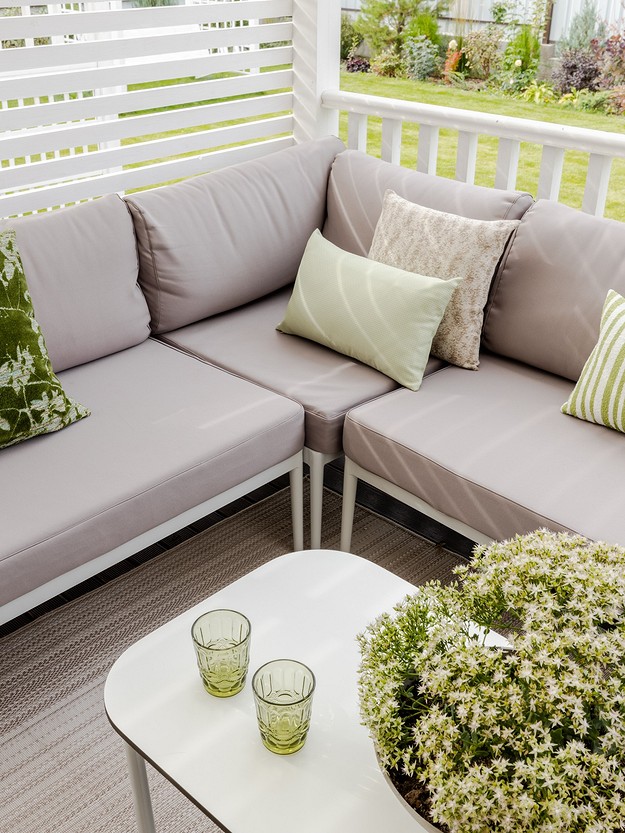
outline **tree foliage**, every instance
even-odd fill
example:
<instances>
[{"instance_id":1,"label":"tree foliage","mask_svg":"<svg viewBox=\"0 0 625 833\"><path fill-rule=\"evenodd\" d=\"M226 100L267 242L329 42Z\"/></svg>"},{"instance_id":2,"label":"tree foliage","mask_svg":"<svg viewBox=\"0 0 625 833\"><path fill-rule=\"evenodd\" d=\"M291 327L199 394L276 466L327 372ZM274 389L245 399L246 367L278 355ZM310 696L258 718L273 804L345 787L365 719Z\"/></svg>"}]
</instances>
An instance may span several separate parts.
<instances>
[{"instance_id":1,"label":"tree foliage","mask_svg":"<svg viewBox=\"0 0 625 833\"><path fill-rule=\"evenodd\" d=\"M435 19L448 5L447 0L363 0L360 14L355 23L356 30L367 42L374 53L391 50L399 54L401 52L406 31L413 20L424 14L429 14Z\"/></svg>"}]
</instances>

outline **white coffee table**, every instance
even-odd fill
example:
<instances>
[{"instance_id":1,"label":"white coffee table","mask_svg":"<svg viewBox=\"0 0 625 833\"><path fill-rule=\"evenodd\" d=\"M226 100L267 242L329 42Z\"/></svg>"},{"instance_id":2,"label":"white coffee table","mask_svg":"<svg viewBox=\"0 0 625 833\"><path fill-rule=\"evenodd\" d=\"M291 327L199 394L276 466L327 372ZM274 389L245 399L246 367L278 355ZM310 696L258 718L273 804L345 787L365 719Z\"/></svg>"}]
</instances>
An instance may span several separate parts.
<instances>
[{"instance_id":1,"label":"white coffee table","mask_svg":"<svg viewBox=\"0 0 625 833\"><path fill-rule=\"evenodd\" d=\"M312 550L281 556L242 578L134 644L114 663L105 685L105 705L110 722L125 741L140 833L154 833L154 825L144 761L148 761L228 833L413 833L434 828L420 824L409 814L381 774L367 730L360 724L357 688L358 647L354 637L375 617L414 590L414 586L358 556L332 550ZM250 684L252 672L267 660L283 657L299 659L314 669L317 681L310 733L303 749L291 756L277 756L264 748L258 732ZM198 674L190 634L191 623L201 612L222 606L243 611L252 622L250 673L244 690L233 698L219 699L206 694Z\"/></svg>"}]
</instances>

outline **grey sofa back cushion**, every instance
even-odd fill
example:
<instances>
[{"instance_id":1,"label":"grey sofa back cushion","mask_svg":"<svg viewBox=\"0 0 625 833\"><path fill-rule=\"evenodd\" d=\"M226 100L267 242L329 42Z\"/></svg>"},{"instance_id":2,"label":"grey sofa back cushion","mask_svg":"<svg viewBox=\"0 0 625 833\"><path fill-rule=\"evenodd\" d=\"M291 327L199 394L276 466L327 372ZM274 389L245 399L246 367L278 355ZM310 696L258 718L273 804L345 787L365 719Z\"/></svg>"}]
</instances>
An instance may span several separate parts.
<instances>
[{"instance_id":1,"label":"grey sofa back cushion","mask_svg":"<svg viewBox=\"0 0 625 833\"><path fill-rule=\"evenodd\" d=\"M4 221L3 226L14 228L36 316L42 330L55 373L88 362L138 344L149 336L149 313L145 298L138 285L138 260L132 219L125 204L118 195L112 194L96 200L47 213Z\"/></svg>"},{"instance_id":2,"label":"grey sofa back cushion","mask_svg":"<svg viewBox=\"0 0 625 833\"><path fill-rule=\"evenodd\" d=\"M430 208L476 219L493 220L518 220L533 203L532 197L527 193L474 186L441 177L425 174L382 161L359 151L348 150L335 158L328 187L328 216L323 231L324 236L341 248L363 256L368 254L377 222L381 213L385 190L391 189L403 198Z\"/></svg>"},{"instance_id":3,"label":"grey sofa back cushion","mask_svg":"<svg viewBox=\"0 0 625 833\"><path fill-rule=\"evenodd\" d=\"M483 344L492 351L572 380L577 380L598 336L602 308L609 288L625 295L625 225L619 222L598 218L552 201L539 200L523 217L503 269L495 281L485 317Z\"/></svg>"},{"instance_id":4,"label":"grey sofa back cushion","mask_svg":"<svg viewBox=\"0 0 625 833\"><path fill-rule=\"evenodd\" d=\"M332 160L345 147L337 138L327 137L172 185L128 197L139 243L140 281L149 304L153 332L163 333L244 304L275 290L294 280L306 244L313 230L321 226L325 217L327 183Z\"/></svg>"}]
</instances>

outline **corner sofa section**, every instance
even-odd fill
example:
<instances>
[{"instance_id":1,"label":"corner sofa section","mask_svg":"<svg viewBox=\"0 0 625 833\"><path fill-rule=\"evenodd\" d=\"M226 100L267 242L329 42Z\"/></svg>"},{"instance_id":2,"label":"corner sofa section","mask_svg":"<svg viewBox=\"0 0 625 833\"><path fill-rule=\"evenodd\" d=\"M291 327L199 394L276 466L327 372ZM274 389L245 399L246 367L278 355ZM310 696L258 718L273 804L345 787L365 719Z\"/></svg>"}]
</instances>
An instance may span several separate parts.
<instances>
[{"instance_id":1,"label":"corner sofa section","mask_svg":"<svg viewBox=\"0 0 625 833\"><path fill-rule=\"evenodd\" d=\"M349 549L356 485L360 478L478 542L507 538L542 527L578 533L592 539L625 545L625 514L622 509L622 473L625 469L625 438L621 432L561 413L598 338L603 304L609 289L625 295L625 226L615 221L599 219L554 202L540 199L524 214L507 255L494 280L485 315L479 371L473 372L450 366L426 378L417 394L403 389L352 410L345 420L344 445L346 454L342 548Z\"/></svg>"},{"instance_id":2,"label":"corner sofa section","mask_svg":"<svg viewBox=\"0 0 625 833\"><path fill-rule=\"evenodd\" d=\"M303 251L314 228L321 228L325 237L340 247L359 256L368 252L386 188L431 207L480 219L518 219L533 201L528 194L464 185L402 168L347 149L337 138L329 137L232 168L128 198L139 240L140 281L151 309L152 325L161 340L301 403L305 411L304 459L310 470L311 547L319 548L322 538L322 505L324 466L343 453L342 435L344 418L350 409L398 389L398 383L373 368L312 341L278 332L275 327L283 318ZM440 360L431 358L426 374L444 366ZM196 276L180 282L178 275Z\"/></svg>"}]
</instances>

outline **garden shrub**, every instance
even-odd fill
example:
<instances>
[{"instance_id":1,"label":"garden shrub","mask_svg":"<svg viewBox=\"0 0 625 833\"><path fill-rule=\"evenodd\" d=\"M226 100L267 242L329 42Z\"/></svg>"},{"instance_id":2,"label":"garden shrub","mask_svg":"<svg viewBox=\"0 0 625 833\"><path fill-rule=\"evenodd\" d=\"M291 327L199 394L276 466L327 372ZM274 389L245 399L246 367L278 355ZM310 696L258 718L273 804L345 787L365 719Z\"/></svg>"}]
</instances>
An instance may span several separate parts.
<instances>
[{"instance_id":1,"label":"garden shrub","mask_svg":"<svg viewBox=\"0 0 625 833\"><path fill-rule=\"evenodd\" d=\"M380 77L400 78L406 76L406 71L402 55L397 53L393 50L384 50L377 55L371 63L370 68L371 72Z\"/></svg>"},{"instance_id":2,"label":"garden shrub","mask_svg":"<svg viewBox=\"0 0 625 833\"><path fill-rule=\"evenodd\" d=\"M574 15L571 22L568 35L562 38L558 43L558 50L560 54L572 49L587 50L593 40L602 40L605 36L605 23L599 17L596 3L592 0L585 0L581 10Z\"/></svg>"},{"instance_id":3,"label":"garden shrub","mask_svg":"<svg viewBox=\"0 0 625 833\"><path fill-rule=\"evenodd\" d=\"M408 77L414 80L423 80L435 74L439 68L439 51L437 45L424 35L420 35L414 38L407 39L404 45L403 52L403 61L406 73Z\"/></svg>"},{"instance_id":4,"label":"garden shrub","mask_svg":"<svg viewBox=\"0 0 625 833\"><path fill-rule=\"evenodd\" d=\"M547 82L538 82L535 78L518 96L523 100L531 103L540 104L553 103L556 99L556 95L553 85Z\"/></svg>"},{"instance_id":5,"label":"garden shrub","mask_svg":"<svg viewBox=\"0 0 625 833\"><path fill-rule=\"evenodd\" d=\"M581 90L586 89L592 91L598 90L601 72L598 56L595 51L587 47L582 49L578 48L567 49L562 55L559 64L552 74L552 81L557 92L561 95L569 93L573 90Z\"/></svg>"},{"instance_id":6,"label":"garden shrub","mask_svg":"<svg viewBox=\"0 0 625 833\"><path fill-rule=\"evenodd\" d=\"M536 71L540 58L540 43L529 25L521 25L517 33L510 42L507 47L504 54L504 65L509 66L516 65L516 61L521 61L520 68L524 71Z\"/></svg>"},{"instance_id":7,"label":"garden shrub","mask_svg":"<svg viewBox=\"0 0 625 833\"><path fill-rule=\"evenodd\" d=\"M359 46L361 39L356 31L353 23L349 15L343 13L341 17L340 50L340 57L341 61L345 61L349 58L351 53Z\"/></svg>"},{"instance_id":8,"label":"garden shrub","mask_svg":"<svg viewBox=\"0 0 625 833\"><path fill-rule=\"evenodd\" d=\"M348 57L345 66L346 72L370 72L370 59L352 52Z\"/></svg>"},{"instance_id":9,"label":"garden shrub","mask_svg":"<svg viewBox=\"0 0 625 833\"><path fill-rule=\"evenodd\" d=\"M424 35L440 48L442 39L439 30L438 20L430 10L426 10L414 16L404 30L403 37L403 42L414 39L422 35Z\"/></svg>"},{"instance_id":10,"label":"garden shrub","mask_svg":"<svg viewBox=\"0 0 625 833\"><path fill-rule=\"evenodd\" d=\"M600 113L608 113L610 104L610 92L606 91L601 91L593 92L587 89L577 90L573 89L571 92L565 94L559 99L558 103L563 106L582 111Z\"/></svg>"},{"instance_id":11,"label":"garden shrub","mask_svg":"<svg viewBox=\"0 0 625 833\"><path fill-rule=\"evenodd\" d=\"M606 99L604 104L604 108L608 114L621 115L625 114L625 85L618 85L606 92L602 93L597 93L597 95L605 95Z\"/></svg>"},{"instance_id":12,"label":"garden shrub","mask_svg":"<svg viewBox=\"0 0 625 833\"><path fill-rule=\"evenodd\" d=\"M502 69L499 75L499 84L505 93L518 94L527 88L536 77L540 58L540 44L530 25L523 25L518 28L517 33L507 46L502 61Z\"/></svg>"},{"instance_id":13,"label":"garden shrub","mask_svg":"<svg viewBox=\"0 0 625 833\"><path fill-rule=\"evenodd\" d=\"M497 26L491 24L483 29L473 31L465 36L462 49L465 56L468 73L472 78L487 79L500 68L501 60L500 44L501 40L500 31Z\"/></svg>"},{"instance_id":14,"label":"garden shrub","mask_svg":"<svg viewBox=\"0 0 625 833\"><path fill-rule=\"evenodd\" d=\"M389 49L399 54L410 33L408 28L412 22L429 15L435 19L447 8L449 0L361 0L361 11L355 21L355 28L369 45L374 55Z\"/></svg>"},{"instance_id":15,"label":"garden shrub","mask_svg":"<svg viewBox=\"0 0 625 833\"><path fill-rule=\"evenodd\" d=\"M618 85L625 84L625 32L621 31L616 31L605 40L602 46L601 53L601 86L608 88Z\"/></svg>"}]
</instances>

